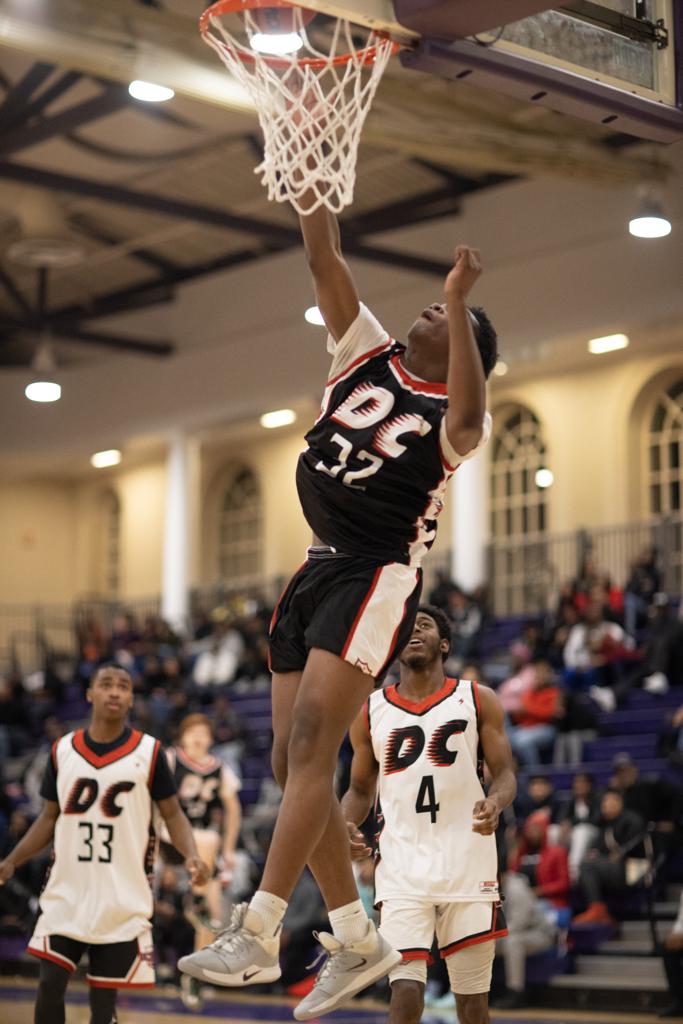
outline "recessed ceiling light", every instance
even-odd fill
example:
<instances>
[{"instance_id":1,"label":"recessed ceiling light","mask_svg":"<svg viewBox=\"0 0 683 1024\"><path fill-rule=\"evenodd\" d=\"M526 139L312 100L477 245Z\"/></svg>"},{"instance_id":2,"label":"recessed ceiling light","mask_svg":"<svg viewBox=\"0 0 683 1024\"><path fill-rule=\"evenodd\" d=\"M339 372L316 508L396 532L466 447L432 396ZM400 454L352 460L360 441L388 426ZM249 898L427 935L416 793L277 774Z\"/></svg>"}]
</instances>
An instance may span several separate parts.
<instances>
[{"instance_id":1,"label":"recessed ceiling light","mask_svg":"<svg viewBox=\"0 0 683 1024\"><path fill-rule=\"evenodd\" d=\"M37 380L28 384L25 389L25 396L30 400L34 402L45 403L49 403L57 401L61 398L61 386L54 381L42 380Z\"/></svg>"},{"instance_id":2,"label":"recessed ceiling light","mask_svg":"<svg viewBox=\"0 0 683 1024\"><path fill-rule=\"evenodd\" d=\"M535 476L535 482L537 487L541 489L546 489L553 485L554 479L554 475L551 470L543 467L537 470Z\"/></svg>"},{"instance_id":3,"label":"recessed ceiling light","mask_svg":"<svg viewBox=\"0 0 683 1024\"><path fill-rule=\"evenodd\" d=\"M665 237L672 232L672 224L663 211L661 206L656 200L648 199L641 206L637 214L629 222L629 233L636 237L650 239Z\"/></svg>"},{"instance_id":4,"label":"recessed ceiling light","mask_svg":"<svg viewBox=\"0 0 683 1024\"><path fill-rule=\"evenodd\" d=\"M251 48L258 52L276 55L284 55L296 52L303 46L303 38L297 32L269 33L257 32L252 35L250 39Z\"/></svg>"},{"instance_id":5,"label":"recessed ceiling light","mask_svg":"<svg viewBox=\"0 0 683 1024\"><path fill-rule=\"evenodd\" d=\"M309 323L318 326L325 326L325 322L322 314L318 306L315 305L308 308L305 312L305 320Z\"/></svg>"},{"instance_id":6,"label":"recessed ceiling light","mask_svg":"<svg viewBox=\"0 0 683 1024\"><path fill-rule=\"evenodd\" d=\"M589 340L588 345L588 351L592 354L603 354L626 348L629 344L629 338L624 334L615 334Z\"/></svg>"},{"instance_id":7,"label":"recessed ceiling light","mask_svg":"<svg viewBox=\"0 0 683 1024\"><path fill-rule=\"evenodd\" d=\"M270 412L265 414L260 417L260 422L263 427L270 429L278 428L289 425L295 422L297 417L295 412L290 409L283 409Z\"/></svg>"},{"instance_id":8,"label":"recessed ceiling light","mask_svg":"<svg viewBox=\"0 0 683 1024\"><path fill-rule=\"evenodd\" d=\"M164 102L173 98L175 94L174 90L165 86L141 80L133 80L129 85L128 89L129 93L133 98L146 102Z\"/></svg>"},{"instance_id":9,"label":"recessed ceiling light","mask_svg":"<svg viewBox=\"0 0 683 1024\"><path fill-rule=\"evenodd\" d=\"M508 372L509 368L507 363L502 360L498 360L494 367L493 371L494 375L499 376L505 376Z\"/></svg>"},{"instance_id":10,"label":"recessed ceiling light","mask_svg":"<svg viewBox=\"0 0 683 1024\"><path fill-rule=\"evenodd\" d=\"M97 452L92 455L90 461L92 466L96 468L104 468L118 465L121 461L122 456L120 450L114 449Z\"/></svg>"}]
</instances>

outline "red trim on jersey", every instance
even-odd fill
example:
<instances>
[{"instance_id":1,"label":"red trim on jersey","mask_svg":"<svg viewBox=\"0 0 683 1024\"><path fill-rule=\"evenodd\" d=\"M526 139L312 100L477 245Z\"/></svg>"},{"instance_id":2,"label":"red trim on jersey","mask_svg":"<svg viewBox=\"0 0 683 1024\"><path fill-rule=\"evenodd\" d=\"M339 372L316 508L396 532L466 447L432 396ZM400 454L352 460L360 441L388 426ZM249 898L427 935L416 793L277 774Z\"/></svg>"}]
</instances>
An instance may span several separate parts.
<instances>
[{"instance_id":1,"label":"red trim on jersey","mask_svg":"<svg viewBox=\"0 0 683 1024\"><path fill-rule=\"evenodd\" d=\"M400 619L396 627L391 643L388 656L378 674L380 678L394 660L396 653L395 649L399 631L405 619L407 606L415 591L420 579L420 570L416 568L415 575L415 586L412 591L408 594L404 603L403 611Z\"/></svg>"},{"instance_id":2,"label":"red trim on jersey","mask_svg":"<svg viewBox=\"0 0 683 1024\"><path fill-rule=\"evenodd\" d=\"M137 983L121 981L105 981L93 980L86 974L86 979L90 987L96 988L113 989L148 989L156 987L156 982Z\"/></svg>"},{"instance_id":3,"label":"red trim on jersey","mask_svg":"<svg viewBox=\"0 0 683 1024\"><path fill-rule=\"evenodd\" d=\"M373 358L393 345L393 341L390 337L388 340L379 346L361 355L354 360L343 370L336 376L327 381L327 387L333 386L353 369L364 362Z\"/></svg>"},{"instance_id":4,"label":"red trim on jersey","mask_svg":"<svg viewBox=\"0 0 683 1024\"><path fill-rule=\"evenodd\" d=\"M355 633L368 603L377 586L382 571L385 566L380 566L375 572L372 583L359 609L352 625L341 653L340 657L344 659L352 642Z\"/></svg>"},{"instance_id":5,"label":"red trim on jersey","mask_svg":"<svg viewBox=\"0 0 683 1024\"><path fill-rule=\"evenodd\" d=\"M473 695L476 709L477 725L478 725L480 720L481 714L481 709L479 689L479 683L475 680L471 680L471 686Z\"/></svg>"},{"instance_id":6,"label":"red trim on jersey","mask_svg":"<svg viewBox=\"0 0 683 1024\"><path fill-rule=\"evenodd\" d=\"M428 382L414 376L401 364L399 355L396 355L391 358L390 362L392 366L401 379L403 383L417 391L428 395L437 396L447 396L447 383Z\"/></svg>"},{"instance_id":7,"label":"red trim on jersey","mask_svg":"<svg viewBox=\"0 0 683 1024\"><path fill-rule=\"evenodd\" d=\"M56 774L58 770L57 755L57 747L60 739L56 739L53 743L51 749L51 756L54 769Z\"/></svg>"},{"instance_id":8,"label":"red trim on jersey","mask_svg":"<svg viewBox=\"0 0 683 1024\"><path fill-rule=\"evenodd\" d=\"M504 937L508 935L508 929L503 921L503 928L497 929L498 907L494 904L493 911L491 928L487 931L475 934L441 948L439 952L442 959L454 954L465 948L485 942Z\"/></svg>"},{"instance_id":9,"label":"red trim on jersey","mask_svg":"<svg viewBox=\"0 0 683 1024\"><path fill-rule=\"evenodd\" d=\"M195 773L204 774L208 774L214 771L219 767L222 766L222 762L212 754L208 761L202 764L191 759L181 746L176 746L176 754L177 758Z\"/></svg>"},{"instance_id":10,"label":"red trim on jersey","mask_svg":"<svg viewBox=\"0 0 683 1024\"><path fill-rule=\"evenodd\" d=\"M397 683L385 688L383 692L386 700L391 704L414 714L423 714L451 695L457 689L458 681L447 677L441 689L420 701L413 701L402 696L397 689Z\"/></svg>"},{"instance_id":11,"label":"red trim on jersey","mask_svg":"<svg viewBox=\"0 0 683 1024\"><path fill-rule=\"evenodd\" d=\"M101 757L90 749L85 740L85 730L79 730L73 735L72 746L90 765L96 768L102 768L119 760L133 752L140 743L144 734L136 730L131 730L131 734L126 742Z\"/></svg>"},{"instance_id":12,"label":"red trim on jersey","mask_svg":"<svg viewBox=\"0 0 683 1024\"><path fill-rule=\"evenodd\" d=\"M398 952L400 952L404 962L423 960L429 965L433 964L434 960L428 950L416 949L406 949L408 950L399 949Z\"/></svg>"},{"instance_id":13,"label":"red trim on jersey","mask_svg":"<svg viewBox=\"0 0 683 1024\"><path fill-rule=\"evenodd\" d=\"M27 951L37 958L43 959L54 963L67 970L69 973L73 973L76 969L72 962L66 958L50 953L33 949L29 947Z\"/></svg>"},{"instance_id":14,"label":"red trim on jersey","mask_svg":"<svg viewBox=\"0 0 683 1024\"><path fill-rule=\"evenodd\" d=\"M157 740L154 745L148 778L148 788L151 790L153 782L157 759L161 745L159 740Z\"/></svg>"}]
</instances>

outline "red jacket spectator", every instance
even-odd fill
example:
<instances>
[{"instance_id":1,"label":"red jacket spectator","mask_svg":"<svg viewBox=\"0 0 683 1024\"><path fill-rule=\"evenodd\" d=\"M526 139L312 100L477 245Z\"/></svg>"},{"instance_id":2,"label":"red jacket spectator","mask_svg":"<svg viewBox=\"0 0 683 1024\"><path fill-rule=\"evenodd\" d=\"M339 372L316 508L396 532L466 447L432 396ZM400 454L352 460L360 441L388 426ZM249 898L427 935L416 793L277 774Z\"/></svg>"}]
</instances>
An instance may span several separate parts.
<instances>
[{"instance_id":1,"label":"red jacket spectator","mask_svg":"<svg viewBox=\"0 0 683 1024\"><path fill-rule=\"evenodd\" d=\"M548 817L543 810L530 815L524 826L523 837L517 849L510 859L509 868L513 872L525 874L537 895L548 900L557 908L569 907L570 876L567 851L561 846L549 844L547 839Z\"/></svg>"},{"instance_id":2,"label":"red jacket spectator","mask_svg":"<svg viewBox=\"0 0 683 1024\"><path fill-rule=\"evenodd\" d=\"M552 723L561 711L561 690L552 683L552 670L546 662L540 662L535 665L536 673L536 678L533 688L528 689L521 695L521 709L515 717L515 724L522 726L532 726Z\"/></svg>"}]
</instances>

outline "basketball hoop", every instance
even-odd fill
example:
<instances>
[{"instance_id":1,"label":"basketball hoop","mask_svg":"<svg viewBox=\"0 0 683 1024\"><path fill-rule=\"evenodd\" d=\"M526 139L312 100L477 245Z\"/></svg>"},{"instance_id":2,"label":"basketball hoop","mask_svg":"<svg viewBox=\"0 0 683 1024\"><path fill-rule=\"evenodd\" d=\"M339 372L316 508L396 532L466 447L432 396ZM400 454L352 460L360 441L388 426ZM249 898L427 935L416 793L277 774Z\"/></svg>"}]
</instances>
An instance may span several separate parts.
<instances>
[{"instance_id":1,"label":"basketball hoop","mask_svg":"<svg viewBox=\"0 0 683 1024\"><path fill-rule=\"evenodd\" d=\"M362 128L388 60L401 47L386 36L341 19L332 19L332 27L322 43L312 42L306 28L316 13L284 0L219 0L204 12L199 22L203 40L215 50L237 81L247 90L253 100L264 137L264 159L255 169L266 187L270 201L290 202L299 213L308 214L323 205L336 214L352 202L356 173L357 154ZM251 48L252 39L262 32L263 9L280 9L290 31L301 38L301 46L295 52L277 56ZM358 49L358 33L364 34L363 45ZM301 204L305 194L307 198L305 209Z\"/></svg>"}]
</instances>

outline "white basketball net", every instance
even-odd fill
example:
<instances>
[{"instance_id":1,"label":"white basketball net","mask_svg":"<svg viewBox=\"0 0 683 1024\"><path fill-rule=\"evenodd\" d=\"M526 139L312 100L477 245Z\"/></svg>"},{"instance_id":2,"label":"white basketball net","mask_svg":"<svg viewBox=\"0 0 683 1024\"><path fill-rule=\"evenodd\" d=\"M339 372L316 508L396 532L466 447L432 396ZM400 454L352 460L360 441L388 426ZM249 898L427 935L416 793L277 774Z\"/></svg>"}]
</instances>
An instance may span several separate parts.
<instances>
[{"instance_id":1,"label":"white basketball net","mask_svg":"<svg viewBox=\"0 0 683 1024\"><path fill-rule=\"evenodd\" d=\"M264 160L255 168L267 190L269 200L290 202L299 213L310 213L323 205L336 214L353 201L357 155L362 128L383 73L394 48L391 41L368 31L364 48L360 50L351 33L360 30L344 19L337 19L333 27L329 51L324 53L314 47L307 36L301 9L292 7L293 30L303 38L303 46L297 52L275 58L252 49L249 44L253 35L262 31L249 10L242 12L246 41L242 43L229 31L220 17L212 16L204 39L219 55L234 77L249 93L255 105L264 140ZM345 53L352 54L348 61L335 65L335 57ZM320 61L320 67L301 63L303 57ZM305 208L300 204L307 195ZM278 67L270 66L276 59Z\"/></svg>"}]
</instances>

